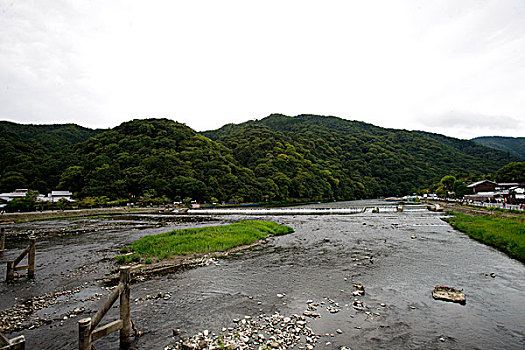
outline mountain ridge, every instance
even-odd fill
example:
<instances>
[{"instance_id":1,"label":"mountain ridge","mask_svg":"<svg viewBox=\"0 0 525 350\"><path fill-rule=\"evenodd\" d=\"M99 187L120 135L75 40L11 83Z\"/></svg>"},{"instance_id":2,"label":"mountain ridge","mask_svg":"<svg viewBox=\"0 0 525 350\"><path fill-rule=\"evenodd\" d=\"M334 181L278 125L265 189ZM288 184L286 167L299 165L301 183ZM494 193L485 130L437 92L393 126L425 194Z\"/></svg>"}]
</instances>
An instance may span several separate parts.
<instances>
[{"instance_id":1,"label":"mountain ridge","mask_svg":"<svg viewBox=\"0 0 525 350\"><path fill-rule=\"evenodd\" d=\"M525 137L513 137L491 136L486 136L482 137L473 138L471 141L475 142L484 146L492 148L515 155L519 157L523 160L525 160Z\"/></svg>"},{"instance_id":2,"label":"mountain ridge","mask_svg":"<svg viewBox=\"0 0 525 350\"><path fill-rule=\"evenodd\" d=\"M96 130L70 125L38 126L39 133L32 135L32 126L8 124L9 135L12 145L5 144L8 155L0 161L0 191L11 190L15 187L28 187L44 191L57 188L69 189L79 196L107 196L111 198L137 198L143 195L182 199L188 197L202 201L232 201L342 200L407 194L448 174L476 177L492 172L519 158L472 142L424 132L382 128L365 122L347 120L332 116L303 115L292 117L281 114L272 114L260 120L253 120L238 124L229 123L218 129L200 132L169 119L135 119L108 130ZM39 146L32 151L32 142Z\"/></svg>"}]
</instances>

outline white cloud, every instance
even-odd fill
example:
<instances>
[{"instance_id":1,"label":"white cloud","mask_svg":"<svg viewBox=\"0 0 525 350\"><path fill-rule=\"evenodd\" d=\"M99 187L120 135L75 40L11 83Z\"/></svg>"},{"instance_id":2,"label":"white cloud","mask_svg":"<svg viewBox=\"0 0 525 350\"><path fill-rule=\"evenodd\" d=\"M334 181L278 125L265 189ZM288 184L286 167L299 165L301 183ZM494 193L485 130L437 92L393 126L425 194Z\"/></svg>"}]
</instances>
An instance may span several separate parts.
<instances>
[{"instance_id":1,"label":"white cloud","mask_svg":"<svg viewBox=\"0 0 525 350\"><path fill-rule=\"evenodd\" d=\"M455 129L442 125L432 126L419 121L430 116L443 115L452 110L466 112L462 114L503 115L521 122L525 113L525 65L525 3L518 1L407 1L358 2L266 1L262 3L239 1L172 2L168 1L55 2L51 4L22 1L0 5L0 119L40 123L73 122L92 127L110 127L137 117L170 117L198 130L217 128L226 123L265 117L271 113L297 114L313 113L367 121L381 126L412 129L421 128L454 136ZM509 130L496 123L487 132L512 136L525 136L525 125ZM475 136L470 129L461 132L467 138Z\"/></svg>"},{"instance_id":2,"label":"white cloud","mask_svg":"<svg viewBox=\"0 0 525 350\"><path fill-rule=\"evenodd\" d=\"M441 131L448 135L464 139L469 139L475 137L492 135L495 129L503 133L511 133L515 130L521 130L524 126L524 122L515 118L499 115L487 115L478 113L474 113L453 111L449 111L440 115L428 116L418 121L423 127L423 129L436 132Z\"/></svg>"}]
</instances>

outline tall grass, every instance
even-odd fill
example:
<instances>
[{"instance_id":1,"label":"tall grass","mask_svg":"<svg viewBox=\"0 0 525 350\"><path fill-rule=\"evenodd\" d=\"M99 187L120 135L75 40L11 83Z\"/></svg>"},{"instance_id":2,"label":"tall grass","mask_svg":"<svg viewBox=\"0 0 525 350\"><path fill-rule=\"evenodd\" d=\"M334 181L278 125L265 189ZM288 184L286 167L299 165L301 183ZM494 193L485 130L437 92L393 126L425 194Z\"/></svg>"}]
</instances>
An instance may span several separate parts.
<instances>
[{"instance_id":1,"label":"tall grass","mask_svg":"<svg viewBox=\"0 0 525 350\"><path fill-rule=\"evenodd\" d=\"M292 228L288 226L280 225L274 222L251 220L245 220L238 223L227 225L185 229L181 229L155 235L146 236L132 243L126 250L132 251L143 256L154 257L159 260L179 255L183 255L225 251L235 247L252 243L265 238L269 235L281 235L293 232Z\"/></svg>"},{"instance_id":2,"label":"tall grass","mask_svg":"<svg viewBox=\"0 0 525 350\"><path fill-rule=\"evenodd\" d=\"M472 238L477 240L483 243L494 247L504 252L510 256L525 263L525 219L521 217L505 217L483 216L471 216L456 212L451 213L455 216L446 219L454 228L466 233Z\"/></svg>"}]
</instances>

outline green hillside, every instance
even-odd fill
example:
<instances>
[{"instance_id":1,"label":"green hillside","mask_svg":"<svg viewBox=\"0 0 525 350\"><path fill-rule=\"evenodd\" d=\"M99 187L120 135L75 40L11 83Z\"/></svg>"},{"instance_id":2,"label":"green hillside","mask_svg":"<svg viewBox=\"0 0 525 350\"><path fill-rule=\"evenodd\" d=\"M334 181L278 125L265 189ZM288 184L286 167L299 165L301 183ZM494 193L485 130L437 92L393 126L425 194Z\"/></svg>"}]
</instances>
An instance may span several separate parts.
<instances>
[{"instance_id":1,"label":"green hillside","mask_svg":"<svg viewBox=\"0 0 525 350\"><path fill-rule=\"evenodd\" d=\"M273 115L258 121L252 121L237 125L231 124L217 130L202 133L232 149L233 154L240 164L253 170L256 176L273 180L279 189L279 193L295 198L332 199L341 199L399 195L409 193L419 186L438 179L447 174L470 175L474 176L492 172L516 158L507 154L469 142L429 133L380 128L363 122L349 121L334 117L303 115L294 118L281 115Z\"/></svg>"},{"instance_id":2,"label":"green hillside","mask_svg":"<svg viewBox=\"0 0 525 350\"><path fill-rule=\"evenodd\" d=\"M480 137L470 140L484 146L493 148L516 156L525 161L525 137L504 137L495 136L491 137Z\"/></svg>"},{"instance_id":3,"label":"green hillside","mask_svg":"<svg viewBox=\"0 0 525 350\"><path fill-rule=\"evenodd\" d=\"M112 198L140 197L146 193L151 196L166 196L170 198L184 198L189 197L200 201L214 198L224 200L240 196L248 198L257 197L252 172L248 169L238 166L229 149L197 133L186 126L167 119L149 119L147 120L134 120L102 133L75 147L74 154L79 161L75 163L62 174L60 187L69 189L81 196L106 196Z\"/></svg>"},{"instance_id":4,"label":"green hillside","mask_svg":"<svg viewBox=\"0 0 525 350\"><path fill-rule=\"evenodd\" d=\"M2 154L0 161L0 192L11 191L17 188L30 188L45 193L56 187L60 174L72 161L70 151L73 146L88 139L88 138L99 134L102 130L93 130L72 124L54 125L33 125L19 124L0 120L0 147Z\"/></svg>"},{"instance_id":5,"label":"green hillside","mask_svg":"<svg viewBox=\"0 0 525 350\"><path fill-rule=\"evenodd\" d=\"M366 123L312 115L289 117L282 115L272 115L261 120L237 124L229 124L217 130L198 133L184 125L167 119L132 120L110 130L92 130L69 124L63 125L35 126L1 122L0 126L3 137L0 143L5 154L0 161L0 191L9 191L20 187L36 189L43 193L51 189L68 189L79 197L102 196L114 199L163 197L167 200L190 198L200 201L238 201L343 200L407 194L422 186L438 181L446 174L464 177L474 177L494 172L508 163L519 160L517 157L467 141L459 140L435 134L381 128Z\"/></svg>"}]
</instances>

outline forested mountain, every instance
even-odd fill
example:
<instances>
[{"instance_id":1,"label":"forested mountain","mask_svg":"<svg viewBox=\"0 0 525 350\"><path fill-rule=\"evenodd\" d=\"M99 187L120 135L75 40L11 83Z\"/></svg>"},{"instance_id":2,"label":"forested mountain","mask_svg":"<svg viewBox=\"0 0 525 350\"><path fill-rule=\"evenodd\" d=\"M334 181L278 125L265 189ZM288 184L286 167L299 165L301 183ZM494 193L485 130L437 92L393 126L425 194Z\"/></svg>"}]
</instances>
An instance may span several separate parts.
<instances>
[{"instance_id":1,"label":"forested mountain","mask_svg":"<svg viewBox=\"0 0 525 350\"><path fill-rule=\"evenodd\" d=\"M295 198L345 199L405 194L424 184L448 174L475 175L492 172L516 158L504 153L478 145L470 141L464 141L430 133L380 128L363 122L349 121L334 117L303 115L294 118L281 115L273 115L258 121L251 121L237 125L229 124L217 130L202 133L231 149L240 164L253 170L256 176L273 180L283 194Z\"/></svg>"},{"instance_id":2,"label":"forested mountain","mask_svg":"<svg viewBox=\"0 0 525 350\"><path fill-rule=\"evenodd\" d=\"M491 137L480 137L470 140L484 146L493 148L517 156L523 160L525 160L525 137L505 137L495 136Z\"/></svg>"},{"instance_id":3,"label":"forested mountain","mask_svg":"<svg viewBox=\"0 0 525 350\"><path fill-rule=\"evenodd\" d=\"M110 130L90 130L73 125L31 126L1 122L2 149L7 156L0 159L0 191L10 191L17 187L28 187L43 192L57 188L71 190L79 197L104 196L111 198L142 198L163 197L173 199L192 198L201 201L338 200L407 194L448 174L460 176L478 176L492 172L519 158L477 144L429 133L380 128L367 123L310 115L294 117L272 115L259 121L225 125L220 129L199 134L186 126L167 119L132 120Z\"/></svg>"},{"instance_id":4,"label":"forested mountain","mask_svg":"<svg viewBox=\"0 0 525 350\"><path fill-rule=\"evenodd\" d=\"M248 198L258 198L259 194L251 170L238 166L229 149L197 133L186 126L167 119L132 120L77 145L74 150L75 158L79 160L62 173L59 187L68 189L82 196L106 196L112 198L138 197L147 193L150 197L163 196L182 199L188 197L201 201L209 200L213 197L223 200L239 197Z\"/></svg>"},{"instance_id":5,"label":"forested mountain","mask_svg":"<svg viewBox=\"0 0 525 350\"><path fill-rule=\"evenodd\" d=\"M69 151L75 145L86 140L98 134L103 130L93 130L72 124L52 125L33 125L19 124L0 120L0 148L2 152L0 160L0 192L11 191L17 188L30 188L45 193L56 187L61 173L73 160Z\"/></svg>"}]
</instances>

